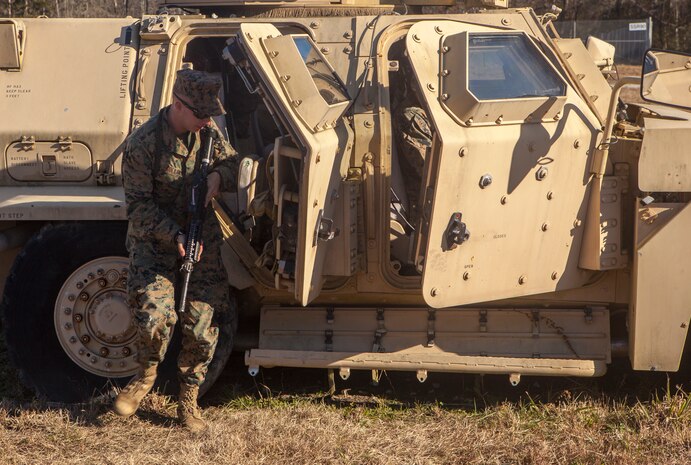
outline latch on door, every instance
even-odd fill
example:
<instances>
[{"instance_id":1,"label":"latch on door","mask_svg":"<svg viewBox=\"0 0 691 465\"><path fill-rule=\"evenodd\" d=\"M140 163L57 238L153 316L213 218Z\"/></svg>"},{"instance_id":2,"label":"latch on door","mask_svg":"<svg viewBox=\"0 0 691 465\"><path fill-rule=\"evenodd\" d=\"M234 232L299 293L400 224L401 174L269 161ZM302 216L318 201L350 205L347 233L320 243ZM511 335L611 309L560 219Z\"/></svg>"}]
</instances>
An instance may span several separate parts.
<instances>
[{"instance_id":1,"label":"latch on door","mask_svg":"<svg viewBox=\"0 0 691 465\"><path fill-rule=\"evenodd\" d=\"M470 234L465 224L462 220L462 213L458 212L453 213L445 234L445 250L452 250L470 238Z\"/></svg>"}]
</instances>

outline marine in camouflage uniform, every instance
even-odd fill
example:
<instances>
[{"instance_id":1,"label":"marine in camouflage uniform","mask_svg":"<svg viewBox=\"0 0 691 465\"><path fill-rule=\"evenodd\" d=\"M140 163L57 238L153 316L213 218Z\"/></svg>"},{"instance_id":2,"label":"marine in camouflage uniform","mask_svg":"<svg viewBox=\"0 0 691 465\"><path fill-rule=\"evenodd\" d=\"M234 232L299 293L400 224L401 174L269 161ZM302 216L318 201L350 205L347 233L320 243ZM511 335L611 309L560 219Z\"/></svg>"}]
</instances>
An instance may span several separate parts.
<instances>
[{"instance_id":1,"label":"marine in camouflage uniform","mask_svg":"<svg viewBox=\"0 0 691 465\"><path fill-rule=\"evenodd\" d=\"M398 134L397 145L401 170L406 181L406 191L409 203L409 221L415 228L419 219L420 211L419 205L422 174L427 153L431 148L433 135L426 112L410 99L407 99L399 108L394 117L394 131Z\"/></svg>"},{"instance_id":2,"label":"marine in camouflage uniform","mask_svg":"<svg viewBox=\"0 0 691 465\"><path fill-rule=\"evenodd\" d=\"M138 329L138 357L140 372L120 394L114 405L115 412L126 417L133 414L153 385L158 364L163 360L177 318L174 287L178 274L187 215L188 199L201 143L199 129L206 125L218 129L210 118L224 112L218 97L221 81L201 71L183 70L178 72L173 91L175 99L173 105L165 108L130 136L124 156L122 172L129 223L127 245L130 256L128 291ZM203 253L190 278L186 311L181 314L182 346L178 359L181 394L179 413L183 422L192 429L203 429L196 403L198 388L204 381L208 366L214 355L219 329L212 318L214 313L227 311L229 299L227 277L221 258L222 234L213 210L207 207L203 228ZM237 184L238 158L234 149L220 137L215 143L209 175L210 196L220 190L234 190ZM212 177L217 184L212 187Z\"/></svg>"}]
</instances>

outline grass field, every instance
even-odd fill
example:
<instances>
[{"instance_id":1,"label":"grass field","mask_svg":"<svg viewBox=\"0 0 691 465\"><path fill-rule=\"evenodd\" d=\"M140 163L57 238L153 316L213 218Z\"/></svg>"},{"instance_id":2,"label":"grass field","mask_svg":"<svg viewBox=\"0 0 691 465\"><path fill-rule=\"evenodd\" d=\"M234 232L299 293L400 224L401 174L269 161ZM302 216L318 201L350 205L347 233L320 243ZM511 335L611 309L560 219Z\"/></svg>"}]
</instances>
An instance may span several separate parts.
<instances>
[{"instance_id":1,"label":"grass field","mask_svg":"<svg viewBox=\"0 0 691 465\"><path fill-rule=\"evenodd\" d=\"M339 382L336 396L325 396L325 372L318 370L265 369L257 380L248 377L240 357L235 357L231 367L201 403L210 426L208 433L195 437L183 430L175 421L175 400L160 394L150 395L135 418L120 419L109 411L109 402L72 406L53 405L28 398L6 398L0 401L0 463L103 464L341 464L662 464L691 464L691 396L660 374L651 381L614 373L602 380L553 380L545 378L525 379L518 389L509 388L506 377L480 377L430 374L428 382L420 386L410 374L388 374L377 388L370 385L365 373L355 372L351 382Z\"/></svg>"}]
</instances>

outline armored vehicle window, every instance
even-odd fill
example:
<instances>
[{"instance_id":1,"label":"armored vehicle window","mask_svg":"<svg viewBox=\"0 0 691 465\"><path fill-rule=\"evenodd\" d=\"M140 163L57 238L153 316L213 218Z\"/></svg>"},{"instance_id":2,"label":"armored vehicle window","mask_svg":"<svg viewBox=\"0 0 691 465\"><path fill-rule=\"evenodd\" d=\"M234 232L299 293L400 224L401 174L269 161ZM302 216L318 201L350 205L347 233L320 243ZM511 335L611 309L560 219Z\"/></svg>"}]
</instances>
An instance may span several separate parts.
<instances>
[{"instance_id":1,"label":"armored vehicle window","mask_svg":"<svg viewBox=\"0 0 691 465\"><path fill-rule=\"evenodd\" d=\"M469 62L468 77L469 90L480 100L512 99L519 98L564 96L566 90L565 85L556 73L533 46L525 35L503 34L471 34L468 43Z\"/></svg>"},{"instance_id":2,"label":"armored vehicle window","mask_svg":"<svg viewBox=\"0 0 691 465\"><path fill-rule=\"evenodd\" d=\"M306 36L293 36L293 39L304 62L320 94L327 104L332 105L349 100L346 91L335 74L325 62L322 57L313 44Z\"/></svg>"}]
</instances>

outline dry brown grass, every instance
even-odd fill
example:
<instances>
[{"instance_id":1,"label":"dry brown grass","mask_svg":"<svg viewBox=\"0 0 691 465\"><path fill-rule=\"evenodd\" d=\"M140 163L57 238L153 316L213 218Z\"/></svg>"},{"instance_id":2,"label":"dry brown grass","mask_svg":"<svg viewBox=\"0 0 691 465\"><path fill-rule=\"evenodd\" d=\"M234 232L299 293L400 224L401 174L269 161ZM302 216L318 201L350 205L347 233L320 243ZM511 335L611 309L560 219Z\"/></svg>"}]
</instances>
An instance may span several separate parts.
<instances>
[{"instance_id":1,"label":"dry brown grass","mask_svg":"<svg viewBox=\"0 0 691 465\"><path fill-rule=\"evenodd\" d=\"M567 394L558 402L543 404L530 402L502 403L484 409L452 410L438 404L401 408L384 400L368 397L366 406L353 397L339 396L337 404L312 395L259 398L243 396L205 409L210 426L208 433L198 437L191 436L174 422L175 404L168 398L158 395L149 396L138 416L126 420L115 417L106 405L66 408L52 408L39 404L20 406L8 401L0 403L0 463L104 464L139 464L160 463L183 464L483 464L652 464L685 465L691 463L691 400L688 394L677 392L649 402L627 405L620 401L571 399Z\"/></svg>"}]
</instances>

